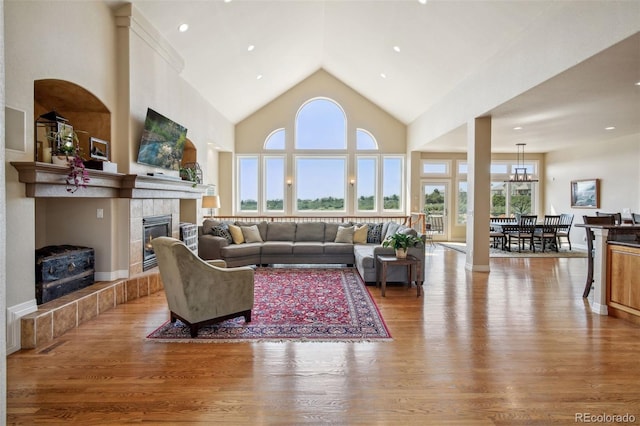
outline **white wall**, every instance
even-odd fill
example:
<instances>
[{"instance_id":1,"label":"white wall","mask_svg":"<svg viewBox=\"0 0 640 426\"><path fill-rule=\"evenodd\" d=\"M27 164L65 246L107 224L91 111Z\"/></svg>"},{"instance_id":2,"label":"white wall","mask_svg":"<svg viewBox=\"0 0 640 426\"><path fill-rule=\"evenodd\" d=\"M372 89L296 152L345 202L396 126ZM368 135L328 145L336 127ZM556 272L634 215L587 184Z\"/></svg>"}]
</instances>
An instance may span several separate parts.
<instances>
[{"instance_id":1,"label":"white wall","mask_svg":"<svg viewBox=\"0 0 640 426\"><path fill-rule=\"evenodd\" d=\"M125 48L119 42L120 31L114 13L105 1L25 1L11 0L5 2L5 28L6 104L27 112L26 152L7 152L6 161L33 161L34 139L32 122L34 118L34 81L41 79L58 79L70 81L84 88L96 96L112 114L111 129L113 151L118 157L118 172L125 173L147 172L135 164L146 107L151 107L186 126L189 137L198 149L198 160L205 171L205 182L217 183L217 164L207 163L211 159L217 160L217 155L209 155L210 143L233 150L234 126L202 99L196 90L184 82L177 71L147 43L134 34L127 37ZM45 238L36 235L36 204L32 198L26 198L24 184L18 182L18 173L11 165L6 166L6 227L18 231L7 234L6 246L11 247L6 260L13 268L6 270L6 303L12 314L7 326L14 331L20 314L35 308L35 274L34 269L36 243L60 243L63 237L56 230ZM101 272L128 271L129 229L127 200L101 200L64 202L39 200L58 218L66 217L59 211L71 207L80 235L72 243L88 245L95 239L100 256L96 256L96 268L102 268ZM96 223L96 208L104 208L104 222ZM110 239L98 228L103 224L111 228ZM44 228L56 227L49 219Z\"/></svg>"},{"instance_id":2,"label":"white wall","mask_svg":"<svg viewBox=\"0 0 640 426\"><path fill-rule=\"evenodd\" d=\"M551 152L546 155L545 206L545 211L549 213L574 213L574 223L583 223L582 215L595 216L595 211L612 212L622 212L625 208L635 213L640 212L640 146L640 133L632 136L620 139L612 143L584 145L578 150L563 150ZM572 180L589 179L600 179L600 209L572 209L570 201L570 184ZM571 235L571 242L586 248L584 240L585 232L583 228L572 228Z\"/></svg>"}]
</instances>

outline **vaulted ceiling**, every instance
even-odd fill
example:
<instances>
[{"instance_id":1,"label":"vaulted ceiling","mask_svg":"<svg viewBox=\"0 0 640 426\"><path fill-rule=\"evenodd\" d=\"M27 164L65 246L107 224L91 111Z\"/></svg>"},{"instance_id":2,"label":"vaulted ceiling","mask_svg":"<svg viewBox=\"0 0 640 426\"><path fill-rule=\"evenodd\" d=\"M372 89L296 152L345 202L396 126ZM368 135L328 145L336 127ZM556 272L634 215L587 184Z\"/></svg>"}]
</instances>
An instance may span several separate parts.
<instances>
[{"instance_id":1,"label":"vaulted ceiling","mask_svg":"<svg viewBox=\"0 0 640 426\"><path fill-rule=\"evenodd\" d=\"M237 123L319 69L324 69L408 125L444 98L475 72L522 38L528 28L551 16L565 1L430 1L407 0L353 1L346 0L250 1L133 0L134 4L185 60L182 76L231 122ZM513 127L525 127L525 142L533 144L532 151L544 152L582 143L640 133L640 86L633 85L640 80L640 35L631 38L570 69L554 78L487 112L494 117L494 150L506 152L514 148ZM463 151L465 138L460 136L460 128L428 144L428 150ZM616 126L616 131L594 133L586 124ZM189 24L188 32L177 31L181 23ZM542 115L556 117L554 121L541 119Z\"/></svg>"}]
</instances>

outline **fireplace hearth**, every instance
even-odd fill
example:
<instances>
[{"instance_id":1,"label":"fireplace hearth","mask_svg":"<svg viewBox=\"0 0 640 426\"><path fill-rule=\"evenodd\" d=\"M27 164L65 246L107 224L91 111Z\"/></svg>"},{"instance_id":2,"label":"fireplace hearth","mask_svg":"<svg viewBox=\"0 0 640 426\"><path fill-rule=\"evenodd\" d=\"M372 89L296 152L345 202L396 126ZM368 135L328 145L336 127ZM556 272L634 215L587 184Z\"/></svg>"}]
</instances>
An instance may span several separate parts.
<instances>
[{"instance_id":1,"label":"fireplace hearth","mask_svg":"<svg viewBox=\"0 0 640 426\"><path fill-rule=\"evenodd\" d=\"M144 237L142 249L143 251L143 271L153 268L157 265L156 255L151 244L152 239L164 236L171 236L172 222L172 215L163 215L143 218L143 233Z\"/></svg>"}]
</instances>

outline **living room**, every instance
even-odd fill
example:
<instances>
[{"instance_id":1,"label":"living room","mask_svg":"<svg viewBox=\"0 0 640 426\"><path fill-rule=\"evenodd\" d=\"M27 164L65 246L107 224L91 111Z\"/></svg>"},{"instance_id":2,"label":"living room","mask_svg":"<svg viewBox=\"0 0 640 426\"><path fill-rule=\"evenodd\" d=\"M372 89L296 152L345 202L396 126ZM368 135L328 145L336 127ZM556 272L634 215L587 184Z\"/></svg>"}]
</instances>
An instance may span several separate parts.
<instances>
[{"instance_id":1,"label":"living room","mask_svg":"<svg viewBox=\"0 0 640 426\"><path fill-rule=\"evenodd\" d=\"M314 96L343 97L351 113L360 113L358 127L369 128L379 139L383 152L405 155L407 170L406 213L420 207L420 160L427 158L461 159L466 148L466 131L453 132L457 141L462 140L462 149L431 153L425 143L441 138L483 113L599 52L637 33L637 4L623 2L602 10L600 16L590 16L590 25L601 28L616 20L615 31L603 31L594 36L581 25L575 24L570 10L562 10L560 19L584 37L556 37L555 49L562 53L534 71L529 63L518 64L517 57L509 63L525 81L504 81L504 74L484 70L467 83L466 90L459 89L410 123L402 123L325 70L319 69L243 122L231 122L180 76L184 66L180 55L135 7L124 5L116 12L107 2L33 2L5 1L4 6L5 83L4 100L7 106L25 113L25 147L3 151L6 174L2 174L6 213L1 217L7 231L0 254L7 265L2 282L6 307L14 315L2 329L10 330L7 340L10 352L18 349L15 319L35 308L34 289L34 252L43 237L36 234L37 200L26 196L24 185L18 181L18 172L8 163L12 161L33 161L34 81L53 78L78 84L99 98L111 113L112 161L118 164L118 173L141 174L156 171L135 162L145 111L152 106L189 128L189 137L196 145L206 184L217 186L222 199L220 214L234 214L233 178L234 156L243 153L257 154L269 131L286 125L272 118L282 112L278 102L302 103ZM602 209L607 211L640 210L640 147L636 133L615 141L615 146L594 144L530 155L541 162L539 211L570 211L569 184L573 179L597 177L602 180ZM50 201L53 217L62 218L70 207L69 223L80 223L64 241L54 241L57 237L45 237L44 242L78 244L109 237L110 246L100 253L99 272L121 278L129 272L129 203L116 199L75 199ZM180 203L180 217L196 223L203 222L199 201ZM464 238L464 226L451 229L452 238ZM542 40L531 45L539 56L545 51ZM497 88L504 82L503 89L485 93L483 87ZM103 209L105 219L95 218L97 209ZM71 29L59 22L70 22ZM495 154L502 159L510 154Z\"/></svg>"}]
</instances>

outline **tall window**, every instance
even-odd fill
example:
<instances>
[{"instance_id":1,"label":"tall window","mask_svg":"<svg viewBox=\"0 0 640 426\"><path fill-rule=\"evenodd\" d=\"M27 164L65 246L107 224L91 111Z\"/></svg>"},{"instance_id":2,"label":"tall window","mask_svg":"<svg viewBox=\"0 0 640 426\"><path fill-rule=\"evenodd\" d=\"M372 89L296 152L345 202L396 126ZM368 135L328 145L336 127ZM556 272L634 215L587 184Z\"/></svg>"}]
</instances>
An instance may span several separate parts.
<instances>
[{"instance_id":1,"label":"tall window","mask_svg":"<svg viewBox=\"0 0 640 426\"><path fill-rule=\"evenodd\" d=\"M369 212L377 210L377 189L376 185L378 173L377 168L378 158L371 156L358 156L356 166L356 197L357 201L356 210L358 211Z\"/></svg>"},{"instance_id":2,"label":"tall window","mask_svg":"<svg viewBox=\"0 0 640 426\"><path fill-rule=\"evenodd\" d=\"M296 157L296 211L311 211L315 210L326 211L345 211L346 175L346 157Z\"/></svg>"},{"instance_id":3,"label":"tall window","mask_svg":"<svg viewBox=\"0 0 640 426\"><path fill-rule=\"evenodd\" d=\"M397 156L387 156L383 158L383 179L382 183L383 189L383 210L396 211L403 209L403 157Z\"/></svg>"},{"instance_id":4,"label":"tall window","mask_svg":"<svg viewBox=\"0 0 640 426\"><path fill-rule=\"evenodd\" d=\"M264 197L265 203L264 210L268 212L284 212L285 184L285 156L271 156L264 159Z\"/></svg>"},{"instance_id":5,"label":"tall window","mask_svg":"<svg viewBox=\"0 0 640 426\"><path fill-rule=\"evenodd\" d=\"M240 211L257 212L258 210L258 191L259 187L258 182L259 171L258 169L259 165L258 156L239 156L237 164L238 172L238 185L237 189L238 197L238 207Z\"/></svg>"},{"instance_id":6,"label":"tall window","mask_svg":"<svg viewBox=\"0 0 640 426\"><path fill-rule=\"evenodd\" d=\"M334 101L323 98L318 98L309 101L299 110L296 121L295 148L301 150L312 149L335 150L343 150L347 148L346 137L346 118L342 109Z\"/></svg>"},{"instance_id":7,"label":"tall window","mask_svg":"<svg viewBox=\"0 0 640 426\"><path fill-rule=\"evenodd\" d=\"M534 214L536 210L536 186L532 183L517 183L508 181L510 176L514 171L516 160L511 161L495 161L491 163L490 168L491 177L490 192L490 217L507 217L522 214ZM459 178L458 205L458 223L462 224L466 223L466 211L463 216L461 209L466 207L466 176L468 167L466 162L459 162L458 167ZM537 160L525 165L529 174L535 175L537 170ZM464 182L464 191L462 186Z\"/></svg>"}]
</instances>

